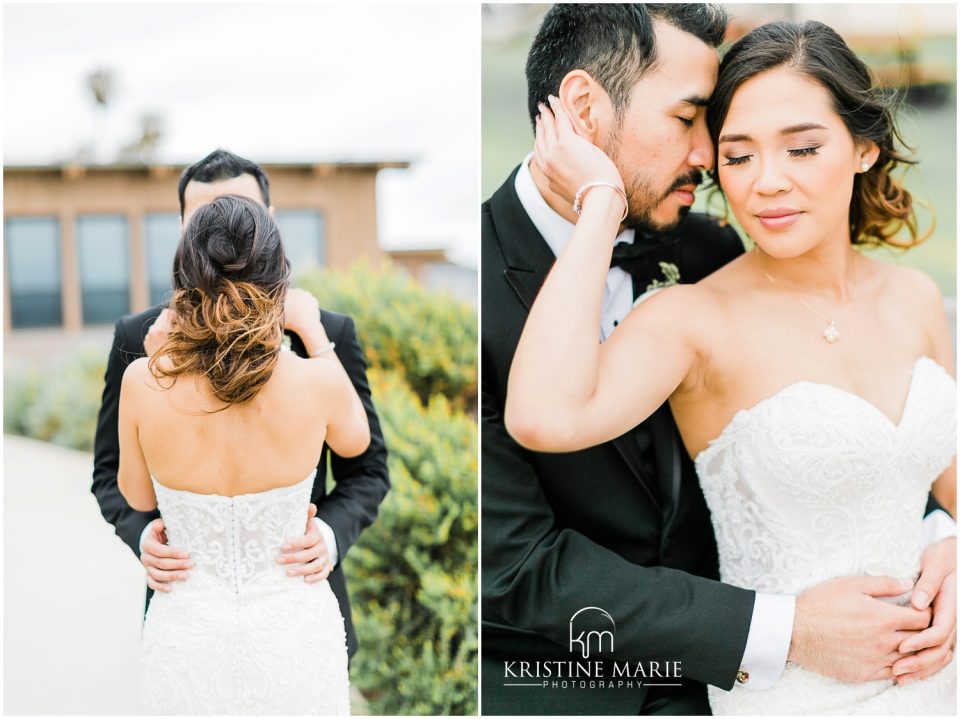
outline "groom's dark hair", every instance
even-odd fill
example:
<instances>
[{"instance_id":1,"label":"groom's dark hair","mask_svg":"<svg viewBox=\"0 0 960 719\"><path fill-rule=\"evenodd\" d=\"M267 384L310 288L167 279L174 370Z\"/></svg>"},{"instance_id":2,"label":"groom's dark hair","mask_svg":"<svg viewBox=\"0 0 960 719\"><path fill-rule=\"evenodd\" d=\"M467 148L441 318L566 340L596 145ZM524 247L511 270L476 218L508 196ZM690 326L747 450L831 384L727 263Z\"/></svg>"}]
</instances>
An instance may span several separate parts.
<instances>
[{"instance_id":1,"label":"groom's dark hair","mask_svg":"<svg viewBox=\"0 0 960 719\"><path fill-rule=\"evenodd\" d=\"M528 94L528 110L533 124L539 112L538 103L546 103L548 95L558 93L561 81L569 72L578 69L588 72L610 96L617 118L621 117L629 102L632 89L657 58L653 21L660 20L696 37L712 47L718 47L723 41L728 20L726 11L718 4L556 4L546 14L529 51L526 67Z\"/></svg>"},{"instance_id":2,"label":"groom's dark hair","mask_svg":"<svg viewBox=\"0 0 960 719\"><path fill-rule=\"evenodd\" d=\"M191 180L207 183L230 179L249 173L257 181L262 195L264 206L270 207L269 190L269 180L264 170L258 164L222 149L217 149L184 170L179 180L178 191L181 218L184 213L184 204L185 188Z\"/></svg>"}]
</instances>

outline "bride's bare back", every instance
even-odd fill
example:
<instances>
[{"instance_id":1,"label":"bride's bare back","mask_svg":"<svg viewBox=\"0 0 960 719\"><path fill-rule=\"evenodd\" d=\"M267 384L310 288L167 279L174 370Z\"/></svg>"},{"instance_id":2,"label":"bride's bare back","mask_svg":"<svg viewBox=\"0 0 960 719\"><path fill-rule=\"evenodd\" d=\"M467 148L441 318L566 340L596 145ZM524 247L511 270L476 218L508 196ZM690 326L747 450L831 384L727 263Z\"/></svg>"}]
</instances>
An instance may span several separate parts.
<instances>
[{"instance_id":1,"label":"bride's bare back","mask_svg":"<svg viewBox=\"0 0 960 719\"><path fill-rule=\"evenodd\" d=\"M130 410L137 418L140 445L151 475L161 484L174 489L228 496L257 492L294 484L304 479L317 465L331 417L330 393L334 389L327 359L304 360L291 353L281 352L277 365L270 379L249 403L229 406L216 413L224 404L213 396L207 381L197 376L182 377L171 386L171 380L152 376L145 358L130 365L136 390L130 393Z\"/></svg>"}]
</instances>

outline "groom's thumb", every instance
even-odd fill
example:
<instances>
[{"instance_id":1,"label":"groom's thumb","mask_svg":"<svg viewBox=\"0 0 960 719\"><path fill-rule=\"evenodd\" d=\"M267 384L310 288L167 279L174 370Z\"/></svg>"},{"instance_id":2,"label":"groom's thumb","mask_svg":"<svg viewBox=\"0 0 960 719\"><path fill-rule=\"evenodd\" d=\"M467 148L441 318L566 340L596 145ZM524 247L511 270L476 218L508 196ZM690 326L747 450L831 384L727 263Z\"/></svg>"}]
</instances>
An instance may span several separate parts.
<instances>
[{"instance_id":1,"label":"groom's thumb","mask_svg":"<svg viewBox=\"0 0 960 719\"><path fill-rule=\"evenodd\" d=\"M911 590L913 583L909 580L903 580L888 576L866 576L857 578L860 591L865 594L876 597L884 597L897 596L905 593Z\"/></svg>"}]
</instances>

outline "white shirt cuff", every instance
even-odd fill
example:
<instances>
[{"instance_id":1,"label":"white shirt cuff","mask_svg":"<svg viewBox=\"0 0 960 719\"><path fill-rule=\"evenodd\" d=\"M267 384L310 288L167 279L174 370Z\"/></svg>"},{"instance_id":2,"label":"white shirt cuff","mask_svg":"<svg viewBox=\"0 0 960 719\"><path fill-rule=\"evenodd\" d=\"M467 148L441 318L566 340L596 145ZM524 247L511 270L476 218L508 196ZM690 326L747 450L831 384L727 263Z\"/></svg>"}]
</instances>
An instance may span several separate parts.
<instances>
[{"instance_id":1,"label":"white shirt cuff","mask_svg":"<svg viewBox=\"0 0 960 719\"><path fill-rule=\"evenodd\" d=\"M138 543L139 555L143 555L143 545L144 541L149 533L153 522L152 523L152 519L146 526L142 532Z\"/></svg>"},{"instance_id":2,"label":"white shirt cuff","mask_svg":"<svg viewBox=\"0 0 960 719\"><path fill-rule=\"evenodd\" d=\"M742 676L747 677L745 681L738 680L744 687L753 690L767 689L775 683L785 667L792 634L796 604L796 598L791 595L776 595L757 592L749 631L741 666Z\"/></svg>"},{"instance_id":3,"label":"white shirt cuff","mask_svg":"<svg viewBox=\"0 0 960 719\"><path fill-rule=\"evenodd\" d=\"M329 560L334 567L337 565L339 557L335 535L331 527L321 519L314 517L315 522L322 535L327 548Z\"/></svg>"},{"instance_id":4,"label":"white shirt cuff","mask_svg":"<svg viewBox=\"0 0 960 719\"><path fill-rule=\"evenodd\" d=\"M923 519L923 526L925 547L944 539L957 536L957 523L948 513L942 510L935 510Z\"/></svg>"}]
</instances>

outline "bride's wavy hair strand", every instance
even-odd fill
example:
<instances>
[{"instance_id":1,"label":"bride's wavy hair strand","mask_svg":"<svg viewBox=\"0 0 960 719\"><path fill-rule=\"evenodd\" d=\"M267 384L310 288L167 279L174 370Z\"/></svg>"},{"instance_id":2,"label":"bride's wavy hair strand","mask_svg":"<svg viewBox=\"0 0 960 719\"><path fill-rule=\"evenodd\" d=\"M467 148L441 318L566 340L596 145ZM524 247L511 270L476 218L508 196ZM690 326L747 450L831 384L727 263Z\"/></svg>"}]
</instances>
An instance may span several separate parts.
<instances>
[{"instance_id":1,"label":"bride's wavy hair strand","mask_svg":"<svg viewBox=\"0 0 960 719\"><path fill-rule=\"evenodd\" d=\"M173 271L174 293L169 306L176 319L166 341L150 359L149 366L155 377L175 379L185 375L201 375L209 381L213 393L226 407L250 401L263 387L276 367L283 335L283 307L291 269L276 224L262 205L247 198L227 194L202 207L190 219L176 250Z\"/></svg>"}]
</instances>

